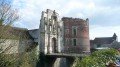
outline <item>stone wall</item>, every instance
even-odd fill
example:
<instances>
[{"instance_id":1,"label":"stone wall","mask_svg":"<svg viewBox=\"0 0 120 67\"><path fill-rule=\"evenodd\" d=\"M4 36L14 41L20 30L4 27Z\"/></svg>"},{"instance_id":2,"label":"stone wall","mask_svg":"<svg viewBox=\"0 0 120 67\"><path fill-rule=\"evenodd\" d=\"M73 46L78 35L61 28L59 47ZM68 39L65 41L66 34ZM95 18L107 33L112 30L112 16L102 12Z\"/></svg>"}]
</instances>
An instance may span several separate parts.
<instances>
[{"instance_id":1,"label":"stone wall","mask_svg":"<svg viewBox=\"0 0 120 67\"><path fill-rule=\"evenodd\" d=\"M31 45L34 45L32 40L23 40L9 39L1 39L0 48L2 53L3 52L6 54L10 54L21 53L27 51L27 49L29 49Z\"/></svg>"}]
</instances>

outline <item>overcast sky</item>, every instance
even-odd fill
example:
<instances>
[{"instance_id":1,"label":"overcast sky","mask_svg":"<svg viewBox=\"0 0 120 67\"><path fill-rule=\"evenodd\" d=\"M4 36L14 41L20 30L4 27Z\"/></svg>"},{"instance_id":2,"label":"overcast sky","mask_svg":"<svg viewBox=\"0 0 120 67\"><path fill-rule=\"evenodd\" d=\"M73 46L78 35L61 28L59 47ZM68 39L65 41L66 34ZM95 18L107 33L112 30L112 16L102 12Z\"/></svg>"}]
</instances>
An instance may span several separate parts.
<instances>
[{"instance_id":1,"label":"overcast sky","mask_svg":"<svg viewBox=\"0 0 120 67\"><path fill-rule=\"evenodd\" d=\"M31 29L35 29L39 27L40 22L41 12L46 10L47 9L56 10L57 13L59 13L60 17L69 17L80 18L84 19L89 18L90 22L89 21L90 27L90 39L94 39L94 37L108 37L112 36L114 32L120 37L120 5L120 0L13 0L13 5L14 7L19 9L20 16L21 16L20 20L18 20L15 24L16 26ZM120 40L120 38L119 37L119 42Z\"/></svg>"}]
</instances>

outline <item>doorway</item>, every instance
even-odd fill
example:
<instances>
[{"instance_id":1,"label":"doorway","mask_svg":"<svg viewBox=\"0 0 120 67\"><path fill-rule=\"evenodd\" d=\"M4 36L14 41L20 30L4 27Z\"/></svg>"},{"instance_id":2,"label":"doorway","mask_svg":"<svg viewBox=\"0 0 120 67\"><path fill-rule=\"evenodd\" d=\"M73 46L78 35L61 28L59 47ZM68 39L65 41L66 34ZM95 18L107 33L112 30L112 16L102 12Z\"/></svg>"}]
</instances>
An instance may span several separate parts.
<instances>
[{"instance_id":1,"label":"doorway","mask_svg":"<svg viewBox=\"0 0 120 67\"><path fill-rule=\"evenodd\" d=\"M56 38L52 38L52 52L55 53L57 52L57 49Z\"/></svg>"}]
</instances>

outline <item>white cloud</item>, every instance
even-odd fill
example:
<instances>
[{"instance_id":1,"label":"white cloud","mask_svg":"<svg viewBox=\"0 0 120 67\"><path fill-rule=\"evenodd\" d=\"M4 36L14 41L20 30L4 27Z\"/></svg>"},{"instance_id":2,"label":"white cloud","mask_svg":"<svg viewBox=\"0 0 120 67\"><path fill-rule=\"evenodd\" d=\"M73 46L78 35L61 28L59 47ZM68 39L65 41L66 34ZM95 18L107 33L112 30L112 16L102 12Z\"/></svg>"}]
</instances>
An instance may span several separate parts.
<instances>
[{"instance_id":1,"label":"white cloud","mask_svg":"<svg viewBox=\"0 0 120 67\"><path fill-rule=\"evenodd\" d=\"M116 27L111 26L107 26L107 27L95 25L91 25L90 28L90 39L94 39L96 37L109 37L113 36L114 33L116 33L118 37L119 42L120 40L120 33L119 35L120 31L120 26L114 26Z\"/></svg>"}]
</instances>

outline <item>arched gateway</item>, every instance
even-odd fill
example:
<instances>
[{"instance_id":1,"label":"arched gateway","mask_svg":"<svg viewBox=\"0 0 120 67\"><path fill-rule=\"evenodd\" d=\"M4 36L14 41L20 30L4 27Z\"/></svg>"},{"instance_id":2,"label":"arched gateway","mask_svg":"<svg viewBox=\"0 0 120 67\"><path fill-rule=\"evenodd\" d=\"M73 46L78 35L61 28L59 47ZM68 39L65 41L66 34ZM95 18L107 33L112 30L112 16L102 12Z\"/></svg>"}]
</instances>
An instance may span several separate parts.
<instances>
[{"instance_id":1,"label":"arched gateway","mask_svg":"<svg viewBox=\"0 0 120 67\"><path fill-rule=\"evenodd\" d=\"M58 52L57 48L56 39L57 38L52 38L52 52L54 53Z\"/></svg>"}]
</instances>

